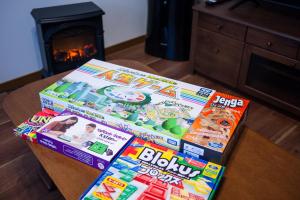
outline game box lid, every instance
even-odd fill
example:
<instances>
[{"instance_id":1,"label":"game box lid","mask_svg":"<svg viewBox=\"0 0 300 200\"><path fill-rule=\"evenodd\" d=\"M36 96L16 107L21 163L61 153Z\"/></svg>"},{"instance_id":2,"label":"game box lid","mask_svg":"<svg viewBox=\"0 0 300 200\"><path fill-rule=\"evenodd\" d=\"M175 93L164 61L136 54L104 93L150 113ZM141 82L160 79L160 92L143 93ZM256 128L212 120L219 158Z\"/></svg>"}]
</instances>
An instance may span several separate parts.
<instances>
[{"instance_id":1,"label":"game box lid","mask_svg":"<svg viewBox=\"0 0 300 200\"><path fill-rule=\"evenodd\" d=\"M109 164L135 136L131 133L122 131L99 122L71 112L67 110L53 118L47 123L39 129L37 131L37 140L39 144L84 163L101 170L105 169Z\"/></svg>"},{"instance_id":2,"label":"game box lid","mask_svg":"<svg viewBox=\"0 0 300 200\"><path fill-rule=\"evenodd\" d=\"M29 141L33 143L37 143L37 141L36 130L37 130L45 124L49 122L54 116L58 115L58 113L48 109L42 109L42 111L40 111L35 114L30 118L25 121L16 127L14 130L15 135L19 136L20 137L25 140Z\"/></svg>"},{"instance_id":3,"label":"game box lid","mask_svg":"<svg viewBox=\"0 0 300 200\"><path fill-rule=\"evenodd\" d=\"M93 59L40 92L42 106L57 111L68 109L96 118L115 127L120 127L146 140L151 141L179 151L179 142L183 135L188 129L215 91L211 89L186 83L141 71L124 67L110 63Z\"/></svg>"},{"instance_id":4,"label":"game box lid","mask_svg":"<svg viewBox=\"0 0 300 200\"><path fill-rule=\"evenodd\" d=\"M244 119L244 114L248 107L249 101L243 98L237 97L230 95L218 92L216 92L211 98L200 113L191 126L188 132L184 134L182 139L191 143L199 145L199 147L204 147L222 153L233 136L237 127L242 119Z\"/></svg>"},{"instance_id":5,"label":"game box lid","mask_svg":"<svg viewBox=\"0 0 300 200\"><path fill-rule=\"evenodd\" d=\"M225 168L219 165L199 159L195 160L190 158L185 155L178 152L138 138L135 138L132 142L114 162L100 176L81 197L82 200L110 200L114 199L123 200L127 199L132 200L162 200L166 199L177 200L185 199L196 200L202 200L211 199L216 190Z\"/></svg>"}]
</instances>

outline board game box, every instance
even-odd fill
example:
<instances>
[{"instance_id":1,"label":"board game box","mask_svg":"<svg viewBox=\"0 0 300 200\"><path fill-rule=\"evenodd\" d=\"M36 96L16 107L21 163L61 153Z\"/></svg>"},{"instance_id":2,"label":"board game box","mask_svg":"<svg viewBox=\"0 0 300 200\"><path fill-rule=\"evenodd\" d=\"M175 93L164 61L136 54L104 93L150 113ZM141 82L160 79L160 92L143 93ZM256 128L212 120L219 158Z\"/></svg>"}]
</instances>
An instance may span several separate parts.
<instances>
[{"instance_id":1,"label":"board game box","mask_svg":"<svg viewBox=\"0 0 300 200\"><path fill-rule=\"evenodd\" d=\"M133 141L113 163L94 182L81 197L82 200L110 200L114 199L119 200L186 200L201 200L212 199L223 174L225 168L220 165L198 159L192 159L181 153L141 139L136 137Z\"/></svg>"},{"instance_id":2,"label":"board game box","mask_svg":"<svg viewBox=\"0 0 300 200\"><path fill-rule=\"evenodd\" d=\"M55 111L60 112L66 109L76 113L80 113L91 118L94 118L101 122L121 129L133 133L137 136L149 141L171 148L179 151L180 141L183 135L188 129L215 91L210 89L178 81L160 76L128 68L105 62L93 59L61 79L40 92L40 96L42 107L51 109Z\"/></svg>"},{"instance_id":3,"label":"board game box","mask_svg":"<svg viewBox=\"0 0 300 200\"><path fill-rule=\"evenodd\" d=\"M180 151L189 155L222 164L225 164L227 158L243 127L246 116L249 100L218 92L216 92L209 101L191 126L188 132L184 134L181 143Z\"/></svg>"},{"instance_id":4,"label":"board game box","mask_svg":"<svg viewBox=\"0 0 300 200\"><path fill-rule=\"evenodd\" d=\"M37 139L38 143L48 148L72 158L100 170L105 169L109 164L122 150L134 138L133 134L100 123L96 121L77 114L75 114L66 110L51 120L35 132L37 132Z\"/></svg>"},{"instance_id":5,"label":"board game box","mask_svg":"<svg viewBox=\"0 0 300 200\"><path fill-rule=\"evenodd\" d=\"M18 136L25 140L29 141L33 143L37 143L36 130L43 126L44 124L48 123L50 119L51 119L55 116L59 114L58 113L48 109L43 109L43 110L37 113L33 116L24 122L22 123L14 129L14 133Z\"/></svg>"}]
</instances>

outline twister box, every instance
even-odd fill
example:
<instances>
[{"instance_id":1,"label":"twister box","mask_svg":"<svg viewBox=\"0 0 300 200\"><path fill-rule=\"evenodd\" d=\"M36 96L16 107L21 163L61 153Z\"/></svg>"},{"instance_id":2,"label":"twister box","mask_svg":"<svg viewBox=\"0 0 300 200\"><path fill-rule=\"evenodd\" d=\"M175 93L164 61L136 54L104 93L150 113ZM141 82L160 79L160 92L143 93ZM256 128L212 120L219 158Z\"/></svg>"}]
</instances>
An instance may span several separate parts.
<instances>
[{"instance_id":1,"label":"twister box","mask_svg":"<svg viewBox=\"0 0 300 200\"><path fill-rule=\"evenodd\" d=\"M237 139L246 119L246 113L249 101L248 100L222 93L216 92L209 101L194 122L187 133L183 136L180 151L189 155L218 163L225 164L227 158Z\"/></svg>"},{"instance_id":2,"label":"twister box","mask_svg":"<svg viewBox=\"0 0 300 200\"><path fill-rule=\"evenodd\" d=\"M133 133L137 136L173 149L179 150L179 144L184 132L186 132L192 123L214 92L213 90L170 79L144 72L93 59L61 79L40 92L40 95L42 107L51 109L59 112L65 109L82 114L113 126Z\"/></svg>"},{"instance_id":3,"label":"twister box","mask_svg":"<svg viewBox=\"0 0 300 200\"><path fill-rule=\"evenodd\" d=\"M22 123L14 129L14 133L18 136L25 140L29 141L33 143L37 143L36 130L43 126L45 124L49 122L54 116L58 115L58 113L48 109L43 109L43 110L37 113L33 116L24 122Z\"/></svg>"},{"instance_id":4,"label":"twister box","mask_svg":"<svg viewBox=\"0 0 300 200\"><path fill-rule=\"evenodd\" d=\"M133 141L113 163L100 176L81 197L82 200L110 200L114 199L119 200L163 200L167 199L174 200L204 200L212 198L224 171L222 166L202 160L194 160L181 153L141 139L136 137Z\"/></svg>"},{"instance_id":5,"label":"twister box","mask_svg":"<svg viewBox=\"0 0 300 200\"><path fill-rule=\"evenodd\" d=\"M119 130L115 128L104 125L96 121L65 110L64 112L53 118L46 124L37 130L37 139L38 143L48 148L70 157L95 168L102 170L106 168L109 164L131 140L134 136L133 134Z\"/></svg>"}]
</instances>

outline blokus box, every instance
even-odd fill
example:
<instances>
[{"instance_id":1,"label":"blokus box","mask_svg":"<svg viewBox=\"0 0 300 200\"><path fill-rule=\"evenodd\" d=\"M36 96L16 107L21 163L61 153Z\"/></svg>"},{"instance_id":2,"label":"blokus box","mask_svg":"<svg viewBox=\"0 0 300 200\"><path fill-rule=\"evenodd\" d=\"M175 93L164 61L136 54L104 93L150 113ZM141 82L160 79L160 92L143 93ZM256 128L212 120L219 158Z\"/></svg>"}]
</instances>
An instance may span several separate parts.
<instances>
[{"instance_id":1,"label":"blokus box","mask_svg":"<svg viewBox=\"0 0 300 200\"><path fill-rule=\"evenodd\" d=\"M179 150L180 142L184 132L186 132L192 123L214 92L213 90L170 79L144 72L93 59L61 79L40 92L40 95L42 107L51 109L60 112L65 109L71 110L73 112L80 113L110 125L133 133L137 136L149 141L152 141L175 150Z\"/></svg>"},{"instance_id":2,"label":"blokus box","mask_svg":"<svg viewBox=\"0 0 300 200\"><path fill-rule=\"evenodd\" d=\"M246 118L249 100L248 100L222 93L216 92L208 102L194 122L187 133L183 136L180 149L183 153L196 157L222 164L224 165L232 149L238 138L239 134L242 130Z\"/></svg>"},{"instance_id":3,"label":"blokus box","mask_svg":"<svg viewBox=\"0 0 300 200\"><path fill-rule=\"evenodd\" d=\"M59 114L49 109L42 109L44 110L40 111L27 120L22 123L15 128L14 131L15 135L16 135L20 137L25 140L29 141L33 143L37 143L36 130L43 126L45 124L49 122L54 116L55 116Z\"/></svg>"},{"instance_id":4,"label":"blokus box","mask_svg":"<svg viewBox=\"0 0 300 200\"><path fill-rule=\"evenodd\" d=\"M185 155L178 152L138 138L135 138L133 141L123 152L110 166L107 170L102 173L81 197L82 200L110 200L114 199L121 200L163 200L167 199L172 200L201 200L212 199L224 171L224 167L213 163L202 160L196 160L189 158Z\"/></svg>"},{"instance_id":5,"label":"blokus box","mask_svg":"<svg viewBox=\"0 0 300 200\"><path fill-rule=\"evenodd\" d=\"M95 168L102 170L106 168L109 164L132 139L133 139L134 135L100 123L96 121L65 110L64 112L53 118L46 124L37 130L37 139L38 143L48 148L70 157Z\"/></svg>"}]
</instances>

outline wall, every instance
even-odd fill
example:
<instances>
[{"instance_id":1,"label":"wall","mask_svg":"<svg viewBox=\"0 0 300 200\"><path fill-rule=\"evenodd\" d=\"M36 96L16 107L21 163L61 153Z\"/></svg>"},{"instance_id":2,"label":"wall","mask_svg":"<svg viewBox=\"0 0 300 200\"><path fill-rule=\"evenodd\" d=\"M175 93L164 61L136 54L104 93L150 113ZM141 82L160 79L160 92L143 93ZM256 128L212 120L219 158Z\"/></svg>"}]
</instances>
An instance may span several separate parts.
<instances>
[{"instance_id":1,"label":"wall","mask_svg":"<svg viewBox=\"0 0 300 200\"><path fill-rule=\"evenodd\" d=\"M42 62L40 56L37 36L34 19L32 17L30 13L33 8L37 8L50 6L84 2L79 0L28 0L24 1L12 0L5 0L0 2L0 23L1 27L0 32L0 83L2 83L25 75L40 70L42 67ZM147 0L94 0L95 3L104 10L106 14L103 17L104 29L105 47L113 45L145 34L146 30L147 8Z\"/></svg>"}]
</instances>

